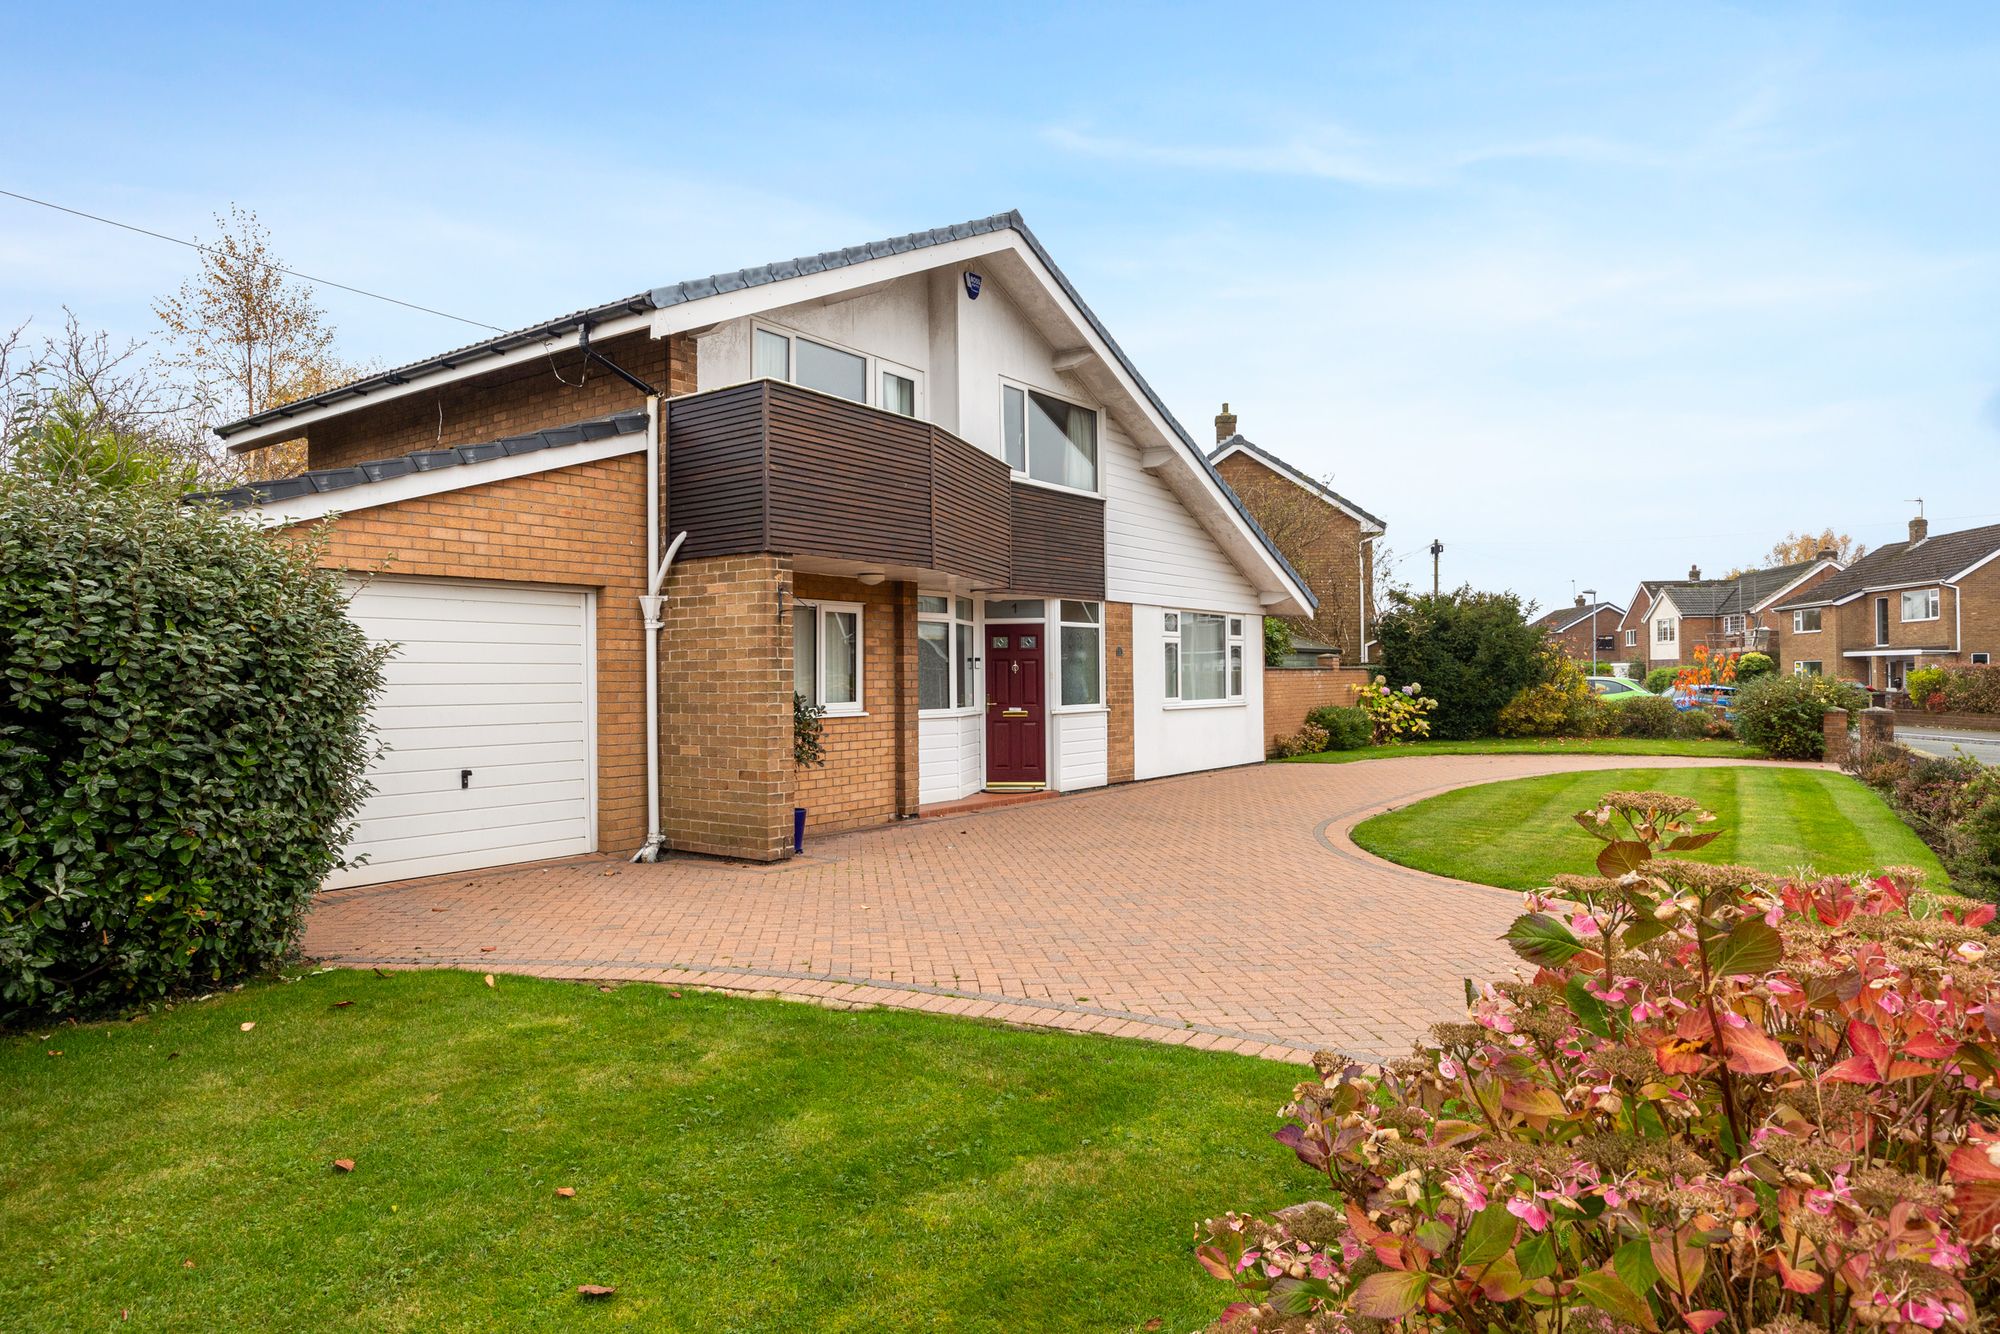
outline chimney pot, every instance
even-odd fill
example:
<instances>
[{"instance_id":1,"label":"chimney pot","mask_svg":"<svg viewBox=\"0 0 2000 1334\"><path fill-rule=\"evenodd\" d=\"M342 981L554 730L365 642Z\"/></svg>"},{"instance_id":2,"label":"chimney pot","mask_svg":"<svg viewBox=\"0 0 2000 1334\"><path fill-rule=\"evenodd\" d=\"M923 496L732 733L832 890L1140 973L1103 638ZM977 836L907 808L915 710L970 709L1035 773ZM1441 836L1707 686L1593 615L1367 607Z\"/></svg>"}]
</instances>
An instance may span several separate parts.
<instances>
[{"instance_id":1,"label":"chimney pot","mask_svg":"<svg viewBox=\"0 0 2000 1334\"><path fill-rule=\"evenodd\" d=\"M1928 528L1927 519L1920 515L1911 519L1909 523L1909 540L1913 544L1924 540L1927 536Z\"/></svg>"},{"instance_id":2,"label":"chimney pot","mask_svg":"<svg viewBox=\"0 0 2000 1334\"><path fill-rule=\"evenodd\" d=\"M1688 577L1691 582L1697 582L1701 580L1701 572L1699 566L1691 564Z\"/></svg>"},{"instance_id":3,"label":"chimney pot","mask_svg":"<svg viewBox=\"0 0 2000 1334\"><path fill-rule=\"evenodd\" d=\"M1225 441L1237 433L1237 416L1231 412L1228 403L1224 401L1220 412L1215 419L1215 427L1217 444Z\"/></svg>"}]
</instances>

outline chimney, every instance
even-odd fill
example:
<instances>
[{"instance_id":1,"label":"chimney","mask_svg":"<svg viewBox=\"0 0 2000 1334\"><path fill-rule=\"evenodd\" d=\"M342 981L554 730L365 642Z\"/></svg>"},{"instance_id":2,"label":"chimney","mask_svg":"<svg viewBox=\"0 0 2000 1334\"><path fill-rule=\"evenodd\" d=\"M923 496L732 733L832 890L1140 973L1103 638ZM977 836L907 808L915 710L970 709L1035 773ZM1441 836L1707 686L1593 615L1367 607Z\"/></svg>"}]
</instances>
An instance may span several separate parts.
<instances>
[{"instance_id":1,"label":"chimney","mask_svg":"<svg viewBox=\"0 0 2000 1334\"><path fill-rule=\"evenodd\" d=\"M1699 582L1701 579L1701 572L1699 566L1691 564L1688 577L1690 582Z\"/></svg>"},{"instance_id":2,"label":"chimney","mask_svg":"<svg viewBox=\"0 0 2000 1334\"><path fill-rule=\"evenodd\" d=\"M1909 540L1912 545L1923 541L1927 536L1928 528L1927 519L1920 515L1911 519L1909 523Z\"/></svg>"},{"instance_id":3,"label":"chimney","mask_svg":"<svg viewBox=\"0 0 2000 1334\"><path fill-rule=\"evenodd\" d=\"M1225 402L1215 420L1216 438L1218 445L1237 433L1237 416L1230 411L1228 403Z\"/></svg>"},{"instance_id":4,"label":"chimney","mask_svg":"<svg viewBox=\"0 0 2000 1334\"><path fill-rule=\"evenodd\" d=\"M1817 559L1824 560L1838 560L1838 555L1834 548L1829 545L1824 545L1819 550L1817 554Z\"/></svg>"},{"instance_id":5,"label":"chimney","mask_svg":"<svg viewBox=\"0 0 2000 1334\"><path fill-rule=\"evenodd\" d=\"M1586 599L1581 593L1575 596L1574 605L1579 608L1586 606Z\"/></svg>"}]
</instances>

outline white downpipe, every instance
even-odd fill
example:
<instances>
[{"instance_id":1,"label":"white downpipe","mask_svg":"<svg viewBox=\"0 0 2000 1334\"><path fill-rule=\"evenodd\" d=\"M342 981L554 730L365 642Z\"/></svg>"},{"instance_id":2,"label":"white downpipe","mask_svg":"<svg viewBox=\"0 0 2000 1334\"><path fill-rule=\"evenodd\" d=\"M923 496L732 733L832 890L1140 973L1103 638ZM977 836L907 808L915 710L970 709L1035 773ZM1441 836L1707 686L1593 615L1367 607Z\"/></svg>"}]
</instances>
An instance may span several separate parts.
<instances>
[{"instance_id":1,"label":"white downpipe","mask_svg":"<svg viewBox=\"0 0 2000 1334\"><path fill-rule=\"evenodd\" d=\"M631 859L635 862L656 862L663 848L664 836L660 804L659 717L659 644L665 598L661 592L669 568L687 534L677 535L663 556L659 553L662 531L660 508L662 450L660 436L660 399L655 396L648 398L646 524L648 585L639 602L644 625L648 833L645 841Z\"/></svg>"}]
</instances>

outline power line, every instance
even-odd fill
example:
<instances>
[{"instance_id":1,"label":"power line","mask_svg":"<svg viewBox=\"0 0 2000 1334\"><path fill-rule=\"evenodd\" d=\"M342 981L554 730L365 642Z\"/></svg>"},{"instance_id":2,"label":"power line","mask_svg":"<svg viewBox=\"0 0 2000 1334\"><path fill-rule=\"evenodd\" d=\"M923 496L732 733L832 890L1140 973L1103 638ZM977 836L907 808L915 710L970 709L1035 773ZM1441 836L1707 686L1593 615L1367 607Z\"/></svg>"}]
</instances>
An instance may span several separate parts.
<instances>
[{"instance_id":1,"label":"power line","mask_svg":"<svg viewBox=\"0 0 2000 1334\"><path fill-rule=\"evenodd\" d=\"M256 261L264 267L314 284L332 288L498 333L510 332L501 327L353 286L314 276L263 261ZM219 254L214 248L135 225L0 188L0 195L49 209L182 246L206 254Z\"/></svg>"}]
</instances>

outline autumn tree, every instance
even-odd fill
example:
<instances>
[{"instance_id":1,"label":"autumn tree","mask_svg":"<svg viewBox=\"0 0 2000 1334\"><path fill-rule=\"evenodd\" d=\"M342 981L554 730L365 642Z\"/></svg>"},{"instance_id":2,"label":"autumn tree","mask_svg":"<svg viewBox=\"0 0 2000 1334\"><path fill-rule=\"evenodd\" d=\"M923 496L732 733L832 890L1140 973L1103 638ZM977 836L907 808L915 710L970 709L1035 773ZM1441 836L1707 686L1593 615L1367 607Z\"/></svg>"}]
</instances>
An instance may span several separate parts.
<instances>
[{"instance_id":1,"label":"autumn tree","mask_svg":"<svg viewBox=\"0 0 2000 1334\"><path fill-rule=\"evenodd\" d=\"M1868 548L1848 535L1829 527L1816 534L1809 532L1792 532L1773 544L1756 569L1805 563L1816 559L1824 551L1831 551L1835 559L1846 565L1866 554ZM1744 573L1742 569L1731 571L1729 578Z\"/></svg>"},{"instance_id":2,"label":"autumn tree","mask_svg":"<svg viewBox=\"0 0 2000 1334\"><path fill-rule=\"evenodd\" d=\"M227 218L216 214L217 236L201 246L199 270L177 292L156 302L153 309L172 348L164 363L183 375L202 415L210 421L228 421L303 398L359 377L365 370L345 364L334 351L335 331L316 301L313 287L289 276L271 248L269 234L253 212L232 204ZM304 441L295 439L261 449L246 463L254 476L271 477L297 472L305 467Z\"/></svg>"}]
</instances>

